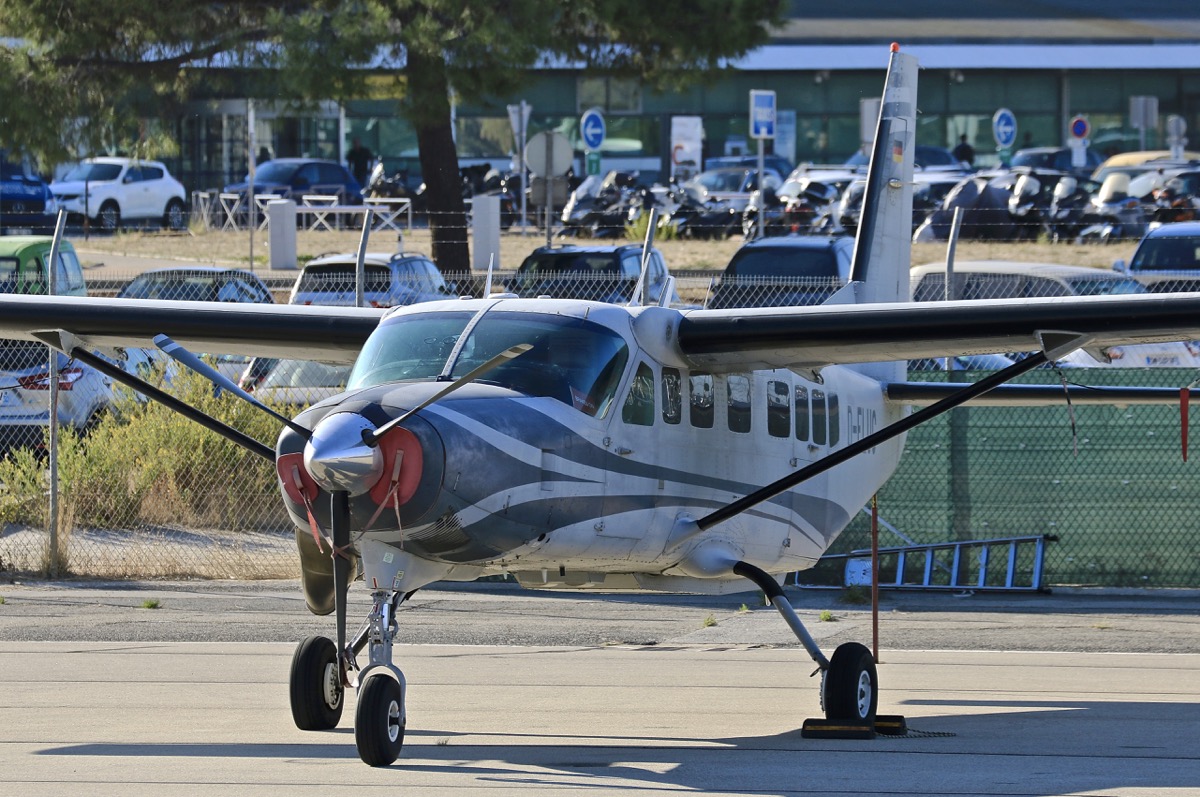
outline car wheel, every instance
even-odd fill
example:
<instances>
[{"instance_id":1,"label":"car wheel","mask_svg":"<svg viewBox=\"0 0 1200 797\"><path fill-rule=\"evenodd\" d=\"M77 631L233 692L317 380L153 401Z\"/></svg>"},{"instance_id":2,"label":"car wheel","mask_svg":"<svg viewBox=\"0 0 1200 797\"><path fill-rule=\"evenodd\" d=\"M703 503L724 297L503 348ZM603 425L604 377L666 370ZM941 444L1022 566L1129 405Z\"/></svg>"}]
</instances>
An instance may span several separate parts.
<instances>
[{"instance_id":1,"label":"car wheel","mask_svg":"<svg viewBox=\"0 0 1200 797\"><path fill-rule=\"evenodd\" d=\"M102 205L97 215L97 221L101 229L105 232L116 232L120 227L121 219L121 215L119 207L116 202L109 200Z\"/></svg>"},{"instance_id":2,"label":"car wheel","mask_svg":"<svg viewBox=\"0 0 1200 797\"><path fill-rule=\"evenodd\" d=\"M186 229L187 225L187 216L185 208L182 202L177 198L172 198L167 204L164 216L164 227L172 231L182 231Z\"/></svg>"}]
</instances>

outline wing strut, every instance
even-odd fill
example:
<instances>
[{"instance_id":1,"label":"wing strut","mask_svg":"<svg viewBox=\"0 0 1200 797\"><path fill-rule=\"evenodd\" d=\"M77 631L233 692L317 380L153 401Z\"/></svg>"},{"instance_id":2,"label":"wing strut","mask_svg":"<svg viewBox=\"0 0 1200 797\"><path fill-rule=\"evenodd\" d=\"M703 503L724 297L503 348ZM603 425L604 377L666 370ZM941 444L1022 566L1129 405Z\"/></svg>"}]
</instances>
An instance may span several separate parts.
<instances>
[{"instance_id":1,"label":"wing strut","mask_svg":"<svg viewBox=\"0 0 1200 797\"><path fill-rule=\"evenodd\" d=\"M692 534L703 531L781 493L903 433L998 386L1015 377L1047 362L1046 353L1039 351L1026 358L894 423L839 450L697 520Z\"/></svg>"},{"instance_id":2,"label":"wing strut","mask_svg":"<svg viewBox=\"0 0 1200 797\"><path fill-rule=\"evenodd\" d=\"M275 451L270 447L234 428L192 407L164 391L108 361L77 345L71 345L72 337L66 334L56 335L39 335L38 338L54 348L62 350L74 359L81 361L117 381L231 441L245 449L274 463Z\"/></svg>"}]
</instances>

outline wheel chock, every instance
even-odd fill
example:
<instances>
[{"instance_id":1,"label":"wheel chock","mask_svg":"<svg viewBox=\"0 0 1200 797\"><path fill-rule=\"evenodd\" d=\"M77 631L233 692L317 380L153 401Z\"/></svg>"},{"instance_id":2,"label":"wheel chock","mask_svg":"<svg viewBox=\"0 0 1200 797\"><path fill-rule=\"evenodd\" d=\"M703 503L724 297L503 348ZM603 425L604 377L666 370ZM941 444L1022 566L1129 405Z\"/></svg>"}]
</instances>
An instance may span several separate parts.
<instances>
[{"instance_id":1,"label":"wheel chock","mask_svg":"<svg viewBox=\"0 0 1200 797\"><path fill-rule=\"evenodd\" d=\"M908 732L905 718L900 715L877 715L874 724L857 722L850 720L835 720L811 718L805 720L802 726L801 733L802 738L827 739L873 739L876 735L893 736L903 736Z\"/></svg>"},{"instance_id":2,"label":"wheel chock","mask_svg":"<svg viewBox=\"0 0 1200 797\"><path fill-rule=\"evenodd\" d=\"M873 724L856 722L849 720L834 720L809 718L804 720L801 731L802 738L826 739L873 739L876 734Z\"/></svg>"},{"instance_id":3,"label":"wheel chock","mask_svg":"<svg viewBox=\"0 0 1200 797\"><path fill-rule=\"evenodd\" d=\"M876 715L874 728L877 734L888 736L903 736L907 734L907 724L904 716L900 715Z\"/></svg>"}]
</instances>

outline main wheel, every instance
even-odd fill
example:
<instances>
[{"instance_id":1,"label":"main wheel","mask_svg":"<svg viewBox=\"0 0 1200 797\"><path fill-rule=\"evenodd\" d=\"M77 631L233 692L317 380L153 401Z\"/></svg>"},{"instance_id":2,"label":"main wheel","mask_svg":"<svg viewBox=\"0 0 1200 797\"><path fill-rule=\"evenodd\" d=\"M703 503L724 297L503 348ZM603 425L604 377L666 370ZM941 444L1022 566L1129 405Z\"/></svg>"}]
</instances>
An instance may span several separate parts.
<instances>
[{"instance_id":1,"label":"main wheel","mask_svg":"<svg viewBox=\"0 0 1200 797\"><path fill-rule=\"evenodd\" d=\"M314 636L304 640L297 646L292 660L289 684L291 710L296 726L302 730L328 730L336 727L340 720L344 704L344 690L341 681L335 644L327 637Z\"/></svg>"},{"instance_id":2,"label":"main wheel","mask_svg":"<svg viewBox=\"0 0 1200 797\"><path fill-rule=\"evenodd\" d=\"M185 208L182 202L176 198L172 198L167 204L164 215L164 227L172 231L180 232L187 228L187 220Z\"/></svg>"},{"instance_id":3,"label":"main wheel","mask_svg":"<svg viewBox=\"0 0 1200 797\"><path fill-rule=\"evenodd\" d=\"M383 674L375 674L368 677L358 693L355 720L355 741L361 759L370 766L388 766L396 760L402 748L404 735L403 694L399 683L390 676Z\"/></svg>"},{"instance_id":4,"label":"main wheel","mask_svg":"<svg viewBox=\"0 0 1200 797\"><path fill-rule=\"evenodd\" d=\"M109 200L102 205L97 215L97 220L101 229L105 232L114 233L120 228L121 219L121 215L119 207L116 202Z\"/></svg>"},{"instance_id":5,"label":"main wheel","mask_svg":"<svg viewBox=\"0 0 1200 797\"><path fill-rule=\"evenodd\" d=\"M851 642L840 645L835 651L823 680L823 704L827 720L850 720L860 722L873 722L876 714L878 695L877 673L874 658L869 649L858 643Z\"/></svg>"}]
</instances>

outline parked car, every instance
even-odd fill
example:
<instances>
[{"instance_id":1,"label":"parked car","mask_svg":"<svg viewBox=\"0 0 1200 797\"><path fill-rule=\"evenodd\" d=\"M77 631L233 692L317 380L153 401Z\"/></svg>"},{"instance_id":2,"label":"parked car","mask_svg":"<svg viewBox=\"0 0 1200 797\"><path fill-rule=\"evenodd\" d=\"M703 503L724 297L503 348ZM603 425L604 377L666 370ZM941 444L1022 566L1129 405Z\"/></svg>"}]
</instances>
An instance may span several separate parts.
<instances>
[{"instance_id":1,"label":"parked car","mask_svg":"<svg viewBox=\"0 0 1200 797\"><path fill-rule=\"evenodd\" d=\"M48 235L53 233L58 211L58 204L47 183L31 170L27 163L11 161L0 151L0 234L19 234Z\"/></svg>"},{"instance_id":2,"label":"parked car","mask_svg":"<svg viewBox=\"0 0 1200 797\"><path fill-rule=\"evenodd\" d=\"M1068 147L1034 147L1017 150L1011 160L1011 168L1026 167L1041 170L1051 170L1073 174L1079 177L1089 177L1102 163L1101 156L1093 149L1087 148L1084 155L1085 163L1080 167L1073 166L1073 150Z\"/></svg>"},{"instance_id":3,"label":"parked car","mask_svg":"<svg viewBox=\"0 0 1200 797\"><path fill-rule=\"evenodd\" d=\"M1104 160L1091 175L1091 179L1101 183L1110 172L1124 172L1133 176L1154 169L1175 170L1197 166L1200 162L1200 153L1189 151L1183 152L1183 160L1172 159L1170 150L1151 150L1119 153Z\"/></svg>"},{"instance_id":4,"label":"parked car","mask_svg":"<svg viewBox=\"0 0 1200 797\"><path fill-rule=\"evenodd\" d=\"M964 163L955 158L950 150L944 147L928 145L917 145L914 154L914 164L916 168L943 171L955 171L960 172L965 170ZM847 167L865 169L869 164L869 154L859 151L849 157L843 165Z\"/></svg>"},{"instance_id":5,"label":"parked car","mask_svg":"<svg viewBox=\"0 0 1200 797\"><path fill-rule=\"evenodd\" d=\"M723 273L716 281L706 306L710 309L724 309L741 307L795 306L821 304L848 280L855 239L845 236L812 236L790 235L760 239L746 243L735 252Z\"/></svg>"},{"instance_id":6,"label":"parked car","mask_svg":"<svg viewBox=\"0 0 1200 797\"><path fill-rule=\"evenodd\" d=\"M746 205L752 192L758 189L758 169L741 166L733 166L703 171L691 180L684 183L681 187L701 203L724 202L740 216ZM777 191L783 185L786 172L780 172L771 168L764 168L763 186Z\"/></svg>"},{"instance_id":7,"label":"parked car","mask_svg":"<svg viewBox=\"0 0 1200 797\"><path fill-rule=\"evenodd\" d=\"M294 412L319 401L344 391L352 365L335 365L313 361L293 359L271 360L267 362L257 357L254 362L270 366L251 388L258 399L275 407Z\"/></svg>"},{"instance_id":8,"label":"parked car","mask_svg":"<svg viewBox=\"0 0 1200 797\"><path fill-rule=\"evenodd\" d=\"M954 263L951 295L957 299L969 300L1139 294L1146 293L1146 288L1128 275L1089 267L1007 261L964 261ZM1089 367L1108 365L1123 367L1200 367L1200 347L1190 342L1169 342L1165 343L1109 347L1103 351L1105 359L1097 359L1091 352L1078 350L1061 359L1062 364ZM938 301L946 298L946 272L944 262L915 266L911 271L914 301Z\"/></svg>"},{"instance_id":9,"label":"parked car","mask_svg":"<svg viewBox=\"0 0 1200 797\"><path fill-rule=\"evenodd\" d=\"M744 169L757 169L758 158L756 153L752 155L720 156L708 158L705 162L704 170L710 170L728 167L740 167ZM788 175L793 171L794 167L787 159L779 155L767 154L764 158L764 167L772 170L782 175Z\"/></svg>"},{"instance_id":10,"label":"parked car","mask_svg":"<svg viewBox=\"0 0 1200 797\"><path fill-rule=\"evenodd\" d=\"M42 344L16 340L0 340L0 454L18 448L43 446L49 421L50 356L48 347ZM59 351L55 356L55 377L59 387L57 415L60 424L80 434L88 433L110 408L114 398L112 380L107 376ZM131 373L145 379L151 378L162 359L154 353L136 348L96 352Z\"/></svg>"},{"instance_id":11,"label":"parked car","mask_svg":"<svg viewBox=\"0 0 1200 797\"><path fill-rule=\"evenodd\" d=\"M537 248L526 257L506 286L508 291L523 297L549 296L555 298L586 299L614 303L624 303L630 300L641 273L643 246L638 243L612 246L562 246ZM660 250L651 249L642 304L658 304L670 284L668 269ZM668 302L677 301L673 294Z\"/></svg>"},{"instance_id":12,"label":"parked car","mask_svg":"<svg viewBox=\"0 0 1200 797\"><path fill-rule=\"evenodd\" d=\"M374 307L390 307L448 298L454 295L437 266L425 255L410 253L366 253L364 261L364 304ZM297 277L289 298L289 304L355 306L357 253L322 255L308 262Z\"/></svg>"},{"instance_id":13,"label":"parked car","mask_svg":"<svg viewBox=\"0 0 1200 797\"><path fill-rule=\"evenodd\" d=\"M53 239L48 236L7 236L0 239L0 293L47 294L49 287L46 264L49 259ZM56 276L56 294L81 296L88 295L80 263L72 244L66 240L61 240L59 249Z\"/></svg>"},{"instance_id":14,"label":"parked car","mask_svg":"<svg viewBox=\"0 0 1200 797\"><path fill-rule=\"evenodd\" d=\"M1200 221L1181 222L1156 227L1148 231L1139 242L1128 265L1119 260L1114 263L1114 269L1124 271L1144 285L1152 292L1190 291L1200 289Z\"/></svg>"},{"instance_id":15,"label":"parked car","mask_svg":"<svg viewBox=\"0 0 1200 797\"><path fill-rule=\"evenodd\" d=\"M117 294L118 298L150 299L165 300L270 303L274 301L272 294L263 281L256 275L249 271L216 267L190 266L178 268L166 268L147 271L127 283Z\"/></svg>"},{"instance_id":16,"label":"parked car","mask_svg":"<svg viewBox=\"0 0 1200 797\"><path fill-rule=\"evenodd\" d=\"M293 199L299 203L304 194L335 195L341 204L361 204L363 200L363 188L344 165L335 161L309 158L277 158L259 165L256 170L254 188L255 194L270 194ZM245 193L249 186L249 174L242 181L226 185L223 190L228 193Z\"/></svg>"},{"instance_id":17,"label":"parked car","mask_svg":"<svg viewBox=\"0 0 1200 797\"><path fill-rule=\"evenodd\" d=\"M84 160L61 179L51 184L50 188L59 204L75 217L91 219L102 231L113 232L129 221L161 223L163 227L178 231L187 228L186 192L182 184L170 174L165 165L160 162L120 157L99 157Z\"/></svg>"}]
</instances>

